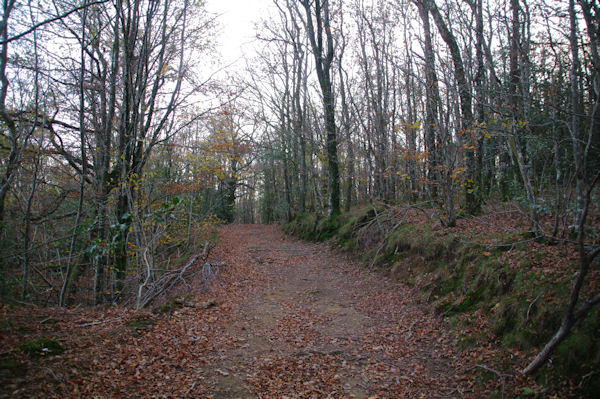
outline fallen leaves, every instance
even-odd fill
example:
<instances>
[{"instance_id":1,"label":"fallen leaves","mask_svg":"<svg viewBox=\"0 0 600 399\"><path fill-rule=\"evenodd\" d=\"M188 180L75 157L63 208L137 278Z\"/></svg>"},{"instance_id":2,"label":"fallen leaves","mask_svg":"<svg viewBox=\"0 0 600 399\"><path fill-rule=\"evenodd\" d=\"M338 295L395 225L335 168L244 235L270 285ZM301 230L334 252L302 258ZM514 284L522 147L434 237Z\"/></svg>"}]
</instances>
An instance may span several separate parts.
<instances>
[{"instance_id":1,"label":"fallen leaves","mask_svg":"<svg viewBox=\"0 0 600 399\"><path fill-rule=\"evenodd\" d=\"M283 236L275 226L232 225L220 227L220 242L212 253L227 264L207 291L192 286L186 303L170 313L157 314L121 309L53 309L1 307L0 345L8 350L1 356L13 359L23 366L24 376L0 374L0 394L16 397L141 397L158 396L181 397L344 398L438 398L457 397L484 398L501 389L501 382L483 368L473 366L480 364L503 374L513 359L499 352L492 342L481 342L478 346L461 351L443 321L429 313L427 307L415 303L410 289L365 272L324 245L303 243ZM65 352L35 359L16 349L22 341L45 337L60 340ZM536 386L531 380L518 376L506 382L514 392L523 392L522 387ZM474 333L484 321L483 315L471 315Z\"/></svg>"}]
</instances>

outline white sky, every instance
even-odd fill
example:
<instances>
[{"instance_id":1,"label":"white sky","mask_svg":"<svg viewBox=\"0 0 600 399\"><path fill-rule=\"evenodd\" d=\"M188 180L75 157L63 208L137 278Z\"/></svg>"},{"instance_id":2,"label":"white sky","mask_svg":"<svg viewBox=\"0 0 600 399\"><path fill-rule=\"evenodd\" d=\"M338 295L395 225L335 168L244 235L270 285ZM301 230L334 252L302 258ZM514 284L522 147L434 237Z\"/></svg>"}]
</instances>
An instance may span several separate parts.
<instances>
[{"instance_id":1,"label":"white sky","mask_svg":"<svg viewBox=\"0 0 600 399\"><path fill-rule=\"evenodd\" d=\"M221 26L221 32L218 39L220 43L219 50L223 57L223 63L226 65L232 63L236 63L231 67L239 68L244 66L244 56L251 57L255 54L255 32L254 27L261 17L267 16L275 7L272 0L207 0L206 4L208 11L219 15L217 20Z\"/></svg>"}]
</instances>

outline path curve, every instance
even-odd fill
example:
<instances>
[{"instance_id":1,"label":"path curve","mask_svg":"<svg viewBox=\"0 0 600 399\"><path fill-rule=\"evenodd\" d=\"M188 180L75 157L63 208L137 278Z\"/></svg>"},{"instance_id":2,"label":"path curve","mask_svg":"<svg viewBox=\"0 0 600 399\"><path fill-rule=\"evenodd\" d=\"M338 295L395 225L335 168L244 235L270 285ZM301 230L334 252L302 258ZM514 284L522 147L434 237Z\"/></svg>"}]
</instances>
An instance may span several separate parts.
<instances>
[{"instance_id":1,"label":"path curve","mask_svg":"<svg viewBox=\"0 0 600 399\"><path fill-rule=\"evenodd\" d=\"M230 225L219 228L220 241L217 250L229 265L243 262L249 277L239 276L241 291L245 291L230 309L219 335L224 337L219 355L214 360L212 370L205 378L208 390L214 398L396 398L422 397L431 398L478 397L465 378L465 369L459 366L452 339L439 319L426 311L426 307L416 304L410 288L388 281L380 275L369 273L325 244L308 243L283 235L276 226L248 225Z\"/></svg>"}]
</instances>

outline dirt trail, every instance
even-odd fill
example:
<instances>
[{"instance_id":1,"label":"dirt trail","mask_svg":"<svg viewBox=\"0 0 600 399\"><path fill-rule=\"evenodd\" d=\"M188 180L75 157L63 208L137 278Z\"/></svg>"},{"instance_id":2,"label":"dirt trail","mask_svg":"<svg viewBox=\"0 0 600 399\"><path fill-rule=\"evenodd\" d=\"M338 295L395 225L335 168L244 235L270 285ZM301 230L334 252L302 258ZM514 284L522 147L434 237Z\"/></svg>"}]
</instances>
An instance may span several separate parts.
<instances>
[{"instance_id":1,"label":"dirt trail","mask_svg":"<svg viewBox=\"0 0 600 399\"><path fill-rule=\"evenodd\" d=\"M473 396L468 387L458 383L464 379L453 355L451 341L440 322L414 303L409 289L386 281L380 276L369 274L342 256L333 252L327 245L307 243L285 236L274 226L234 225L221 228L219 246L229 263L243 261L252 273L262 277L230 311L221 333L228 338L210 374L205 377L208 390L216 398L294 397L319 398L423 397L438 398Z\"/></svg>"},{"instance_id":2,"label":"dirt trail","mask_svg":"<svg viewBox=\"0 0 600 399\"><path fill-rule=\"evenodd\" d=\"M160 313L119 308L21 309L2 307L3 326L0 330L0 343L20 366L18 375L0 374L0 397L35 398L142 398L155 397L232 399L243 398L481 398L490 397L488 389L497 391L501 383L492 373L475 368L482 345L460 352L455 349L454 341L441 321L416 304L410 289L365 271L324 244L312 244L284 236L276 226L230 225L219 228L220 241L210 256L215 265L222 265L209 287L189 280L181 288L189 305ZM59 341L66 351L52 356L27 356L18 349L21 342L40 337L49 337ZM201 305L208 302L217 304L206 309Z\"/></svg>"}]
</instances>

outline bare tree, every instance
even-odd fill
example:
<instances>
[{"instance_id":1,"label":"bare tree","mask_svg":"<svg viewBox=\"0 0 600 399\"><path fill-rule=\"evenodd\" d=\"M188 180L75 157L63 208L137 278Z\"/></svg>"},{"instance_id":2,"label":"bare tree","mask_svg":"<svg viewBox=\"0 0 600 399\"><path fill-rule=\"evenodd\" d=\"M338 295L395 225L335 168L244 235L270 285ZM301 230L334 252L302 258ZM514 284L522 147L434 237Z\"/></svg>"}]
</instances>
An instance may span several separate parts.
<instances>
[{"instance_id":1,"label":"bare tree","mask_svg":"<svg viewBox=\"0 0 600 399\"><path fill-rule=\"evenodd\" d=\"M341 43L339 51L338 71L340 84L339 85L340 98L342 115L342 129L345 135L345 139L347 151L347 160L346 171L347 175L346 188L346 198L344 204L344 210L348 212L353 202L355 178L355 165L354 146L352 140L350 107L347 97L349 81L348 83L348 73L344 70L342 60L347 44L346 37L342 28L340 31Z\"/></svg>"},{"instance_id":2,"label":"bare tree","mask_svg":"<svg viewBox=\"0 0 600 399\"><path fill-rule=\"evenodd\" d=\"M461 118L459 136L464 136L466 143L464 146L466 155L467 171L467 176L465 184L465 192L466 208L469 213L478 213L481 204L475 194L475 156L473 148L473 119L471 86L467 77L460 49L456 39L440 12L434 0L420 0L419 3L426 7L431 14L439 31L442 38L448 47L452 58L454 71L454 76L457 82L460 101Z\"/></svg>"},{"instance_id":3,"label":"bare tree","mask_svg":"<svg viewBox=\"0 0 600 399\"><path fill-rule=\"evenodd\" d=\"M600 303L600 292L592 291L586 299L580 299L591 266L600 253L600 246L590 245L587 239L588 219L592 202L592 193L600 179L600 174L595 163L594 145L599 139L598 124L600 105L600 58L598 48L600 41L597 19L600 15L600 8L597 4L583 0L578 0L586 24L590 48L592 69L591 102L586 111L579 102L580 73L578 29L577 24L577 13L574 0L570 0L568 8L570 24L570 33L569 38L572 55L571 83L572 101L572 117L569 129L574 148L573 154L575 167L577 207L576 217L577 245L579 257L579 269L572 286L559 328L534 359L522 370L524 374L532 373L544 364L557 346L565 339L578 321L586 317L590 311ZM581 117L585 118L585 125L581 122Z\"/></svg>"},{"instance_id":4,"label":"bare tree","mask_svg":"<svg viewBox=\"0 0 600 399\"><path fill-rule=\"evenodd\" d=\"M525 161L519 132L523 130L523 128L526 124L523 113L523 91L521 83L522 67L520 24L520 11L519 0L511 0L512 20L512 26L510 40L510 68L509 97L508 102L510 107L511 121L511 131L507 138L510 149L517 163L523 183L529 204L530 214L532 224L536 237L541 235L538 212L535 205L535 197L531 181L529 168Z\"/></svg>"},{"instance_id":5,"label":"bare tree","mask_svg":"<svg viewBox=\"0 0 600 399\"><path fill-rule=\"evenodd\" d=\"M0 79L1 83L0 92L0 118L6 127L6 131L3 131L3 135L9 147L9 153L5 160L2 161L3 170L0 179L0 235L3 231L5 204L5 200L15 175L24 150L34 129L19 124L15 117L15 110L10 109L7 103L7 99L10 83L7 74L7 67L9 60L9 54L8 49L9 43L8 28L11 14L16 4L16 0L3 0L2 5L2 18L0 21L0 35L1 39L0 50Z\"/></svg>"},{"instance_id":6,"label":"bare tree","mask_svg":"<svg viewBox=\"0 0 600 399\"><path fill-rule=\"evenodd\" d=\"M335 115L335 102L332 85L331 72L334 55L333 31L330 21L329 0L299 0L304 8L306 16L303 20L314 56L317 75L323 99L323 106L325 121L325 129L327 133L326 142L328 166L329 193L328 210L329 219L335 218L340 212L340 194L337 137Z\"/></svg>"},{"instance_id":7,"label":"bare tree","mask_svg":"<svg viewBox=\"0 0 600 399\"><path fill-rule=\"evenodd\" d=\"M424 32L425 75L426 99L425 107L424 138L425 144L428 151L428 158L429 164L427 173L428 181L428 187L431 191L433 199L437 196L436 184L440 184L444 198L444 210L445 216L444 223L449 226L454 226L456 222L456 214L454 202L454 182L452 176L454 155L450 144L452 140L448 137L447 130L443 128L439 116L439 109L442 105L438 87L438 80L435 68L435 56L432 43L428 8L421 3L417 3Z\"/></svg>"}]
</instances>

